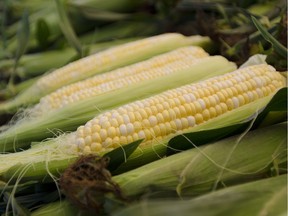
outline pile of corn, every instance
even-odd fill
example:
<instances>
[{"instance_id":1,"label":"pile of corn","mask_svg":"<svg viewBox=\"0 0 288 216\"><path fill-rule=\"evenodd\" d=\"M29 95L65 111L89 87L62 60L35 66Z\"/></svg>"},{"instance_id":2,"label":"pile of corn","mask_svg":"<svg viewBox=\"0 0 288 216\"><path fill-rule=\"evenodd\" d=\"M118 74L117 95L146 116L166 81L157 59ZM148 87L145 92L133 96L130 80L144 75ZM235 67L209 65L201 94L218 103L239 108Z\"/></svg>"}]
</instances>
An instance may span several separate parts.
<instances>
[{"instance_id":1,"label":"pile of corn","mask_svg":"<svg viewBox=\"0 0 288 216\"><path fill-rule=\"evenodd\" d=\"M204 44L210 39L199 36L186 37L177 33L168 33L117 46L73 62L42 77L31 86L13 99L0 104L3 112L13 111L18 107L30 105L9 124L3 127L0 136L1 156L0 178L2 182L2 204L6 213L20 211L14 202L24 185L31 189L36 183L60 185L61 190L73 204L79 204L79 211L113 211L104 205L110 199L118 199L125 205L127 199L144 194L147 187L159 185L152 193L172 193L171 199L180 196L189 196L185 185L204 175L204 166L211 170L212 179L203 185L188 186L193 193L205 193L212 189L218 189L221 182L233 185L246 182L249 175L259 178L260 174L271 172L276 167L272 166L267 170L267 165L279 160L280 166L283 162L285 134L285 126L282 108L272 109L270 104L283 94L286 84L286 77L265 62L239 68L233 63L220 56L211 56L199 45ZM190 176L190 164L195 167L194 160L204 163L198 173L194 173L195 179ZM64 214L74 208L70 205L63 207L54 203L51 208L56 209ZM144 184L133 181L137 173L151 173L146 177L142 176L138 181L146 181L150 178L155 179ZM257 163L250 151L260 153L259 146L264 149L261 161ZM188 144L196 149L177 153ZM37 209L34 214L46 214L45 207ZM245 168L244 163L238 160L249 160L251 167ZM61 130L61 134L56 136L50 131ZM278 115L277 119L270 119L268 114ZM101 192L103 197L99 200L96 194ZM264 148L264 143L272 147ZM278 174L283 173L278 166ZM206 143L207 147L198 147ZM170 174L165 174L167 167ZM112 178L110 173L117 176ZM217 172L213 174L215 167Z\"/></svg>"},{"instance_id":2,"label":"pile of corn","mask_svg":"<svg viewBox=\"0 0 288 216\"><path fill-rule=\"evenodd\" d=\"M254 214L277 209L277 214L284 214L287 210L283 204L283 193L285 189L286 163L286 81L285 74L277 71L274 67L263 62L239 68L232 62L221 56L211 55L205 50L211 42L209 38L200 36L184 36L178 33L167 33L141 39L115 46L72 62L40 77L27 88L16 96L0 103L0 113L17 113L11 121L2 127L0 134L0 212L4 214L23 215L27 214L38 215L70 215L89 214L134 215L139 213L144 215L167 214L177 213L183 215L193 212L197 215L204 215L207 209L200 205L206 200L214 208L218 209L217 200L221 196L220 212L240 211L245 215L250 215L234 205L255 204ZM265 195L263 199L252 200L246 193L256 190L253 184L259 185L263 190L257 188L259 196ZM226 205L225 193L230 196L236 196ZM262 177L269 177L276 185L271 184ZM176 210L172 201L183 208ZM163 205L174 206L169 212ZM184 203L180 203L181 198L189 199ZM269 184L269 192L263 189ZM237 197L237 193L244 197Z\"/></svg>"}]
</instances>

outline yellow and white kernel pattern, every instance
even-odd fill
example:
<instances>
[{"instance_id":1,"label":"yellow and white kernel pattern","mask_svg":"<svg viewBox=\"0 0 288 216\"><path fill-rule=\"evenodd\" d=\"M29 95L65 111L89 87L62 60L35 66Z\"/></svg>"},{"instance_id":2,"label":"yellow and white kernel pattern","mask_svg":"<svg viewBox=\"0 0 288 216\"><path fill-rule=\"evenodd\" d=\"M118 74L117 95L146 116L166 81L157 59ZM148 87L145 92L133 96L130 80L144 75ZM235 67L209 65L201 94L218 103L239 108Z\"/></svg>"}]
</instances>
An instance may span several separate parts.
<instances>
[{"instance_id":1,"label":"yellow and white kernel pattern","mask_svg":"<svg viewBox=\"0 0 288 216\"><path fill-rule=\"evenodd\" d=\"M148 60L124 67L102 74L97 75L91 78L65 86L54 92L44 97L42 97L40 101L31 112L36 116L38 116L49 111L60 108L81 100L103 93L117 89L146 80L150 80L159 77L167 75L189 68L196 63L198 59L204 58L210 56L200 47L190 46L181 48L175 50L152 58Z\"/></svg>"},{"instance_id":2,"label":"yellow and white kernel pattern","mask_svg":"<svg viewBox=\"0 0 288 216\"><path fill-rule=\"evenodd\" d=\"M146 99L130 103L113 110L107 111L99 115L82 126L78 127L71 140L72 147L71 150L82 154L103 152L130 143L139 139L145 139L141 145L147 145L156 139L159 140L173 134L180 133L190 128L200 124L258 99L269 95L273 93L278 89L286 85L285 78L272 67L266 64L262 64L241 69L194 84L184 86L164 92Z\"/></svg>"},{"instance_id":3,"label":"yellow and white kernel pattern","mask_svg":"<svg viewBox=\"0 0 288 216\"><path fill-rule=\"evenodd\" d=\"M174 42L179 41L179 45L185 38L183 35L176 33L168 33L154 36L131 42L118 46L113 47L103 51L83 58L79 60L75 61L48 74L39 79L36 83L38 90L46 92L51 89L53 90L72 82L73 81L89 77L94 70L100 67L109 69L109 65L123 56L136 55L138 51L147 50L160 47L168 44Z\"/></svg>"}]
</instances>

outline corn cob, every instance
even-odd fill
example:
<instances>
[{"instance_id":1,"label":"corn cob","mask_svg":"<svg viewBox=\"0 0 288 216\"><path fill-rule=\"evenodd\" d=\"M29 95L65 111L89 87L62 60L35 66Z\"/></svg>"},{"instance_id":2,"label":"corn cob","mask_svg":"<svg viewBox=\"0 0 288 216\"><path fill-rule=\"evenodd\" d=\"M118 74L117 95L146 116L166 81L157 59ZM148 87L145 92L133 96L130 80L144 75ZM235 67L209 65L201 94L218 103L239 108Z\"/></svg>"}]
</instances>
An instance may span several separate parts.
<instances>
[{"instance_id":1,"label":"corn cob","mask_svg":"<svg viewBox=\"0 0 288 216\"><path fill-rule=\"evenodd\" d=\"M141 82L141 81L154 79L158 77L165 76L170 74L190 67L196 63L198 59L210 56L200 47L191 46L189 47L180 48L170 52L154 57L148 60L114 70L103 74L97 75L91 78L65 86L50 94L42 98L38 104L30 111L34 116L38 116L49 111L63 107L80 100L127 86L132 84Z\"/></svg>"},{"instance_id":2,"label":"corn cob","mask_svg":"<svg viewBox=\"0 0 288 216\"><path fill-rule=\"evenodd\" d=\"M242 69L235 72L214 78L198 83L171 90L144 100L134 102L104 113L87 122L84 126L80 126L77 130L70 143L75 151L81 153L96 153L103 152L140 139L145 139L142 145L151 143L156 140L161 140L176 133L184 132L190 128L201 124L222 114L235 109L263 97L268 96L285 85L285 79L275 71L273 67L263 64Z\"/></svg>"},{"instance_id":3,"label":"corn cob","mask_svg":"<svg viewBox=\"0 0 288 216\"><path fill-rule=\"evenodd\" d=\"M55 109L50 111L46 109L45 115L41 115L29 110L24 112L24 117L13 122L5 129L0 134L0 152L19 150L19 148L24 148L29 146L31 142L35 142L55 135L59 130L64 131L74 131L78 126L83 124L92 118L97 114L102 112L132 101L147 97L150 95L156 94L171 88L175 88L183 85L232 71L236 69L235 64L220 56L214 56L210 57L191 60L185 58L173 63L169 64L169 68L167 71L173 71L173 73L167 74L160 72L166 76L144 80L136 84L130 84L117 89L117 91L110 91L103 94L99 94L89 97L78 102L72 103L59 109ZM179 65L180 62L188 62L188 64L183 64ZM166 64L162 69L166 71ZM154 71L152 66L149 70ZM174 68L173 65L178 67Z\"/></svg>"},{"instance_id":4,"label":"corn cob","mask_svg":"<svg viewBox=\"0 0 288 216\"><path fill-rule=\"evenodd\" d=\"M37 102L43 96L59 88L71 83L82 80L96 74L101 73L146 59L155 55L169 51L179 47L199 43L199 37L184 37L183 35L175 33L164 34L147 38L117 46L73 62L46 75L39 79L36 83L13 99L4 103L0 104L0 112L14 112L17 107ZM208 38L204 38L205 42ZM200 43L204 41L200 41Z\"/></svg>"},{"instance_id":5,"label":"corn cob","mask_svg":"<svg viewBox=\"0 0 288 216\"><path fill-rule=\"evenodd\" d=\"M231 122L223 122L216 126L236 123L232 121L240 121L248 117L263 107L271 98L276 91L286 85L286 79L271 66L263 64L244 68L194 84L187 85L167 91L143 100L136 101L102 113L86 123L85 125L81 126L74 132L55 140L48 141L47 145L40 145L24 152L3 156L2 172L17 163L27 163L32 162L28 155L33 155L33 162L38 160L43 161L45 157L54 158L72 158L78 155L94 153L97 154L102 154L113 149L140 139L145 139L141 144L141 148L146 149L165 146L171 138L182 133L200 129L202 125L207 127L222 119L231 118ZM11 156L19 159L19 161L9 160Z\"/></svg>"}]
</instances>

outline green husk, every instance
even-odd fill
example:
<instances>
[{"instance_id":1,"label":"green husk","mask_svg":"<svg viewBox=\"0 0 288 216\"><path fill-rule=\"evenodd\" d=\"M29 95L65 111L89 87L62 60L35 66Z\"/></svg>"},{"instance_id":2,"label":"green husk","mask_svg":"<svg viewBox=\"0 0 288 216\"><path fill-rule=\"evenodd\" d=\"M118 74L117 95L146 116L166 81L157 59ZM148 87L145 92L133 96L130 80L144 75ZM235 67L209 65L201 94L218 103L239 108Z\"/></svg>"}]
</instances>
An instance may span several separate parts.
<instances>
[{"instance_id":1,"label":"green husk","mask_svg":"<svg viewBox=\"0 0 288 216\"><path fill-rule=\"evenodd\" d=\"M180 215L187 216L191 215L192 211L194 216L212 215L222 215L239 216L244 215L248 216L263 215L287 215L287 198L286 194L287 190L287 174L278 176L230 187L201 196L194 199L182 200L177 199L157 200L144 200L121 210L114 211L111 215L116 216L143 215L147 216L166 215L175 215L176 213ZM37 210L34 215L38 215Z\"/></svg>"},{"instance_id":2,"label":"green husk","mask_svg":"<svg viewBox=\"0 0 288 216\"><path fill-rule=\"evenodd\" d=\"M115 181L120 184L122 189L127 196L135 196L144 193L148 186L153 186L153 191L162 190L172 190L180 196L194 195L198 195L220 187L231 185L259 178L264 175L269 173L273 161L281 162L285 163L287 155L286 150L286 128L287 124L282 123L277 125L256 130L243 135L242 137L238 135L198 148L182 152L146 165L131 171L114 177Z\"/></svg>"},{"instance_id":3,"label":"green husk","mask_svg":"<svg viewBox=\"0 0 288 216\"><path fill-rule=\"evenodd\" d=\"M45 88L42 87L42 84L38 84L41 80L45 80L45 77L50 75L44 76L32 86L12 99L7 101L0 104L0 113L11 112L15 112L17 108L30 104L37 103L40 99L40 98L57 89L64 86L84 79L92 76L96 74L102 73L127 65L132 64L156 55L173 50L180 47L191 45L200 44L204 41L211 41L206 37L196 36L186 37L180 34L176 33L171 34L171 39L164 42L160 42L156 43L152 46L146 46L141 49L141 51L137 51L137 54L130 52L122 52L122 55L118 57L113 61L108 64L107 63L97 67L84 67L81 74L76 74L64 83L55 81L52 86ZM104 51L103 52L112 52L111 55L113 55L113 51L116 49L120 50L125 45L120 45ZM99 56L102 55L102 52L93 55ZM75 62L77 63L83 61L82 59ZM66 66L70 67L72 63ZM75 70L80 70L79 68ZM51 73L58 72L57 71Z\"/></svg>"},{"instance_id":4,"label":"green husk","mask_svg":"<svg viewBox=\"0 0 288 216\"><path fill-rule=\"evenodd\" d=\"M126 103L153 95L169 89L177 87L186 84L206 79L218 75L230 72L236 69L235 64L228 61L224 58L220 56L213 56L201 60L189 69L152 80L148 80L137 84L132 84L124 88L98 95L78 102L54 111L49 112L44 115L33 118L21 119L15 124L0 134L0 152L14 151L20 148L27 148L31 142L37 142L49 137L55 136L60 131L73 131L79 126L85 123L96 115L108 109L111 109ZM159 83L165 83L165 85L159 85Z\"/></svg>"},{"instance_id":5,"label":"green husk","mask_svg":"<svg viewBox=\"0 0 288 216\"><path fill-rule=\"evenodd\" d=\"M287 135L286 129L287 123L279 124L255 130L244 134L231 137L196 148L178 153L148 164L120 175L112 177L113 181L117 183L127 197L135 201L142 198L149 198L175 198L179 196L188 198L197 197L188 201L187 207L199 208L204 211L211 211L203 201L209 198L211 205L216 201L215 205L221 204L222 207L220 211L229 207L235 208L245 204L244 199L251 197L249 202L255 200L264 201L264 195L274 196L273 191L277 191L282 185L283 181L286 181L286 177L278 181L279 177L269 179L273 179L280 184L272 184L271 187L264 187L267 194L262 192L263 188L256 186L258 182L252 183L253 187L250 187L258 194L254 196L252 192L248 192L245 196L240 192L242 187L246 188L243 183L250 182L272 175L271 171L275 166L287 163L287 153L286 149ZM35 215L44 215L48 214L52 211L63 215L68 211L73 211L75 215L86 212L76 211L75 205L69 204L65 199L60 202L50 204L41 208L33 213ZM110 202L111 197L107 194L107 205L105 205L107 213L113 211L114 206ZM225 202L217 202L216 196L220 196L230 204L225 206ZM216 192L208 193L214 190L226 187L228 188ZM228 196L230 190L235 192L235 196ZM255 209L256 210L263 206L259 204ZM236 187L230 187L233 185L240 185ZM177 208L178 213L182 208ZM165 211L168 205L161 211ZM116 208L115 214L119 211ZM195 199L195 205L192 203ZM283 206L281 201L281 210ZM151 208L146 208L147 211Z\"/></svg>"},{"instance_id":6,"label":"green husk","mask_svg":"<svg viewBox=\"0 0 288 216\"><path fill-rule=\"evenodd\" d=\"M252 18L251 18L254 24L258 30L265 39L266 40L270 43L271 43L276 53L277 53L283 58L287 59L288 49L283 45L267 31L263 25L254 17L252 15Z\"/></svg>"}]
</instances>

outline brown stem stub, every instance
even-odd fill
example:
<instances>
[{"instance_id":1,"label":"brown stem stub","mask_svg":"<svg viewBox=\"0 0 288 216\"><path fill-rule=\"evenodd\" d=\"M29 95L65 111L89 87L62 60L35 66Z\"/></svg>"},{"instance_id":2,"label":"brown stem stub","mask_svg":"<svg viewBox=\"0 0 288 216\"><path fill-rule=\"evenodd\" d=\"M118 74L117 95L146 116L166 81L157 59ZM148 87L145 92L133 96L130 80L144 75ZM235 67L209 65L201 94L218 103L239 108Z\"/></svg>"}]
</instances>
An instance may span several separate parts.
<instances>
[{"instance_id":1,"label":"brown stem stub","mask_svg":"<svg viewBox=\"0 0 288 216\"><path fill-rule=\"evenodd\" d=\"M117 199L125 200L121 192L120 187L116 183L112 181L110 172L106 169L109 163L109 157L100 157L93 155L85 155L87 156L82 156L74 163L68 168L65 171L62 175L59 181L60 187L66 197L72 202L81 208L87 210L92 210L98 212L102 209L104 202L105 198L105 194L110 193L114 194Z\"/></svg>"}]
</instances>

